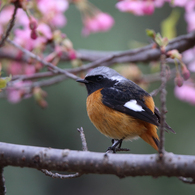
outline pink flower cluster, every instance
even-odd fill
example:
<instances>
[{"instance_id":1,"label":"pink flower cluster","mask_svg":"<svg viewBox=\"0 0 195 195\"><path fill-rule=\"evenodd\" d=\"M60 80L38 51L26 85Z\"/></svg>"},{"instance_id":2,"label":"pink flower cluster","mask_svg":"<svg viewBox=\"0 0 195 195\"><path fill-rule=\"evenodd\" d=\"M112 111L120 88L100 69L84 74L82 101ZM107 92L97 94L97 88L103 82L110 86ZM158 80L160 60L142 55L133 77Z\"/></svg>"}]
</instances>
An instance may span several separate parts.
<instances>
[{"instance_id":1,"label":"pink flower cluster","mask_svg":"<svg viewBox=\"0 0 195 195\"><path fill-rule=\"evenodd\" d=\"M88 17L84 18L83 24L84 22L84 27L82 31L82 34L85 36L89 35L91 33L99 32L103 32L107 31L113 26L114 22L113 18L108 14L106 13L100 12L93 17Z\"/></svg>"},{"instance_id":2,"label":"pink flower cluster","mask_svg":"<svg viewBox=\"0 0 195 195\"><path fill-rule=\"evenodd\" d=\"M180 87L176 86L174 92L176 97L182 101L184 101L190 103L190 104L195 106L195 85L194 81L190 80L186 81L185 81L182 87Z\"/></svg>"},{"instance_id":3,"label":"pink flower cluster","mask_svg":"<svg viewBox=\"0 0 195 195\"><path fill-rule=\"evenodd\" d=\"M158 8L163 6L165 2L167 2L171 4L171 6L175 6L184 7L187 9L189 9L193 6L195 6L191 4L194 4L194 0L120 0L116 5L116 6L120 11L125 12L130 12L134 14L139 16L144 15L150 15L154 13L155 8Z\"/></svg>"},{"instance_id":4,"label":"pink flower cluster","mask_svg":"<svg viewBox=\"0 0 195 195\"><path fill-rule=\"evenodd\" d=\"M53 38L53 31L57 28L64 26L66 23L66 19L64 13L68 7L68 1L64 0L57 0L59 1L51 0L37 0L30 3L31 9L34 9L33 13L37 12L40 14L33 14L39 16L39 18L34 18L30 13L28 9L28 3L27 8L28 15L21 7L17 11L15 25L13 29L14 39L13 37L13 41L30 51L34 50L40 51L40 53L43 53L45 48L46 43ZM12 61L8 62L6 67L8 74L15 75L30 75L34 74L37 70L37 66L29 63L22 63ZM4 7L0 13L0 37L2 36L10 19L11 19L14 10L14 6L10 4ZM21 82L14 84L12 88L7 91L8 95L8 100L13 103L17 103L22 97L24 93L24 91L17 89L13 89L16 88L23 87L27 82ZM17 57L19 58L23 55L18 50Z\"/></svg>"},{"instance_id":5,"label":"pink flower cluster","mask_svg":"<svg viewBox=\"0 0 195 195\"><path fill-rule=\"evenodd\" d=\"M133 14L138 16L145 15L149 15L153 14L155 7L155 3L152 1L141 1L137 0L139 1L133 0L122 0L124 1L119 1L116 5L116 6L120 11L125 12L129 12L133 13Z\"/></svg>"},{"instance_id":6,"label":"pink flower cluster","mask_svg":"<svg viewBox=\"0 0 195 195\"><path fill-rule=\"evenodd\" d=\"M57 65L61 56L63 52L66 52L71 60L73 60L77 57L72 44L70 40L58 29L66 25L67 22L64 13L69 7L69 0L36 0L34 1L26 1L25 4L21 4L17 11L14 28L12 29L13 41L28 50L37 53L41 56L45 51L48 42L53 42L55 47L53 51L45 57L45 60ZM79 9L85 17L82 19L84 27L81 33L86 36L90 34L90 33L103 32L107 31L113 26L114 22L113 18L108 14L102 12L97 8L86 0L81 0L77 1L71 1L76 5L87 8L85 10ZM33 75L42 68L40 65L32 63L30 60L29 63L21 63L12 61L8 61L6 65L6 69L9 74L14 75ZM0 39L5 31L9 22L12 17L14 10L14 5L7 2L6 6L4 6L0 13ZM25 86L26 82L21 81L18 83L13 83L13 86L7 91L8 95L8 100L14 103L18 102L24 95L24 91L20 91L19 88ZM17 50L13 50L13 53L16 53L18 60L23 54ZM10 52L10 47L5 50Z\"/></svg>"}]
</instances>

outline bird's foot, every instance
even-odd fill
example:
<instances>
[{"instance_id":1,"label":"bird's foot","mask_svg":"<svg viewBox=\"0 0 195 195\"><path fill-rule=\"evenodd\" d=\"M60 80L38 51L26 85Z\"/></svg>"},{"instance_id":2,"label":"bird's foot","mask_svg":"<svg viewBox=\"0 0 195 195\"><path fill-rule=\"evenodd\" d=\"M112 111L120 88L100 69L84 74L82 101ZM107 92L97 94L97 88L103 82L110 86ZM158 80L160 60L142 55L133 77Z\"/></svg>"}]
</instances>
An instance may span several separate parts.
<instances>
[{"instance_id":1,"label":"bird's foot","mask_svg":"<svg viewBox=\"0 0 195 195\"><path fill-rule=\"evenodd\" d=\"M125 148L121 148L122 143L123 139L117 140L119 139L112 139L112 145L110 148L109 146L106 152L106 153L110 153L112 151L114 153L118 152L119 151L131 151L129 149Z\"/></svg>"}]
</instances>

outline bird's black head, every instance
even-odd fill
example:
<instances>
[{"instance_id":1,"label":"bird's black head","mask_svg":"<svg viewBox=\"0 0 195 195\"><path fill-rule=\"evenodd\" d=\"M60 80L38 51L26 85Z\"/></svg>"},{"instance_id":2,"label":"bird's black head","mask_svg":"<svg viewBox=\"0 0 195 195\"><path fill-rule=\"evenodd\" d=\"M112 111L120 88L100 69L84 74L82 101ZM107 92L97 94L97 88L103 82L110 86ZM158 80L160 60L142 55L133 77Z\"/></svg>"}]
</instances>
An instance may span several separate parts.
<instances>
[{"instance_id":1,"label":"bird's black head","mask_svg":"<svg viewBox=\"0 0 195 195\"><path fill-rule=\"evenodd\" d=\"M83 83L85 84L89 95L101 88L111 87L115 84L123 80L125 80L126 79L114 70L107 67L101 66L102 67L98 67L89 72L86 76L85 79L78 79L77 82Z\"/></svg>"}]
</instances>

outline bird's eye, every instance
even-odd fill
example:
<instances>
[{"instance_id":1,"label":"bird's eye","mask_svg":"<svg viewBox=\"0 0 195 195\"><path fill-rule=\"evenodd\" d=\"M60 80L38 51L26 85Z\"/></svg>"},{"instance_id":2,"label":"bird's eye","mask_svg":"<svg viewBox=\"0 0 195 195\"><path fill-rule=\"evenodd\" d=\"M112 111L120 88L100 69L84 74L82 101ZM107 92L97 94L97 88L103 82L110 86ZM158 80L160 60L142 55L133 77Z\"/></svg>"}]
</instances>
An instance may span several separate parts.
<instances>
[{"instance_id":1,"label":"bird's eye","mask_svg":"<svg viewBox=\"0 0 195 195\"><path fill-rule=\"evenodd\" d=\"M99 75L98 77L97 75L96 81L98 81L98 82L102 80L103 78L103 76Z\"/></svg>"}]
</instances>

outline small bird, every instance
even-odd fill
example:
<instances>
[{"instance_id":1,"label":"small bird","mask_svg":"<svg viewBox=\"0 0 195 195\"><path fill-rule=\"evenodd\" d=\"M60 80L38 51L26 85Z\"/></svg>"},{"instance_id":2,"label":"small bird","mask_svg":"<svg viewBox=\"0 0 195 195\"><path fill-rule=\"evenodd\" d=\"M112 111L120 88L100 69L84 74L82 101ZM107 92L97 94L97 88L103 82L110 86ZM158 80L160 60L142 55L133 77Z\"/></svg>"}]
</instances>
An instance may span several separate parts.
<instances>
[{"instance_id":1,"label":"small bird","mask_svg":"<svg viewBox=\"0 0 195 195\"><path fill-rule=\"evenodd\" d=\"M122 150L121 145L123 140L132 140L140 137L149 144L155 149L158 150L159 146L159 138L157 132L157 128L160 124L160 114L158 110L155 106L153 99L148 93L132 81L127 79L112 69L104 66L100 66L92 70L86 75L84 79L78 79L77 82L84 83L86 86L88 92L87 103L87 112L90 119L97 129L103 134L108 137L112 138L112 146L107 149L114 152ZM167 130L172 131L170 132L175 133L167 123L165 126Z\"/></svg>"}]
</instances>

